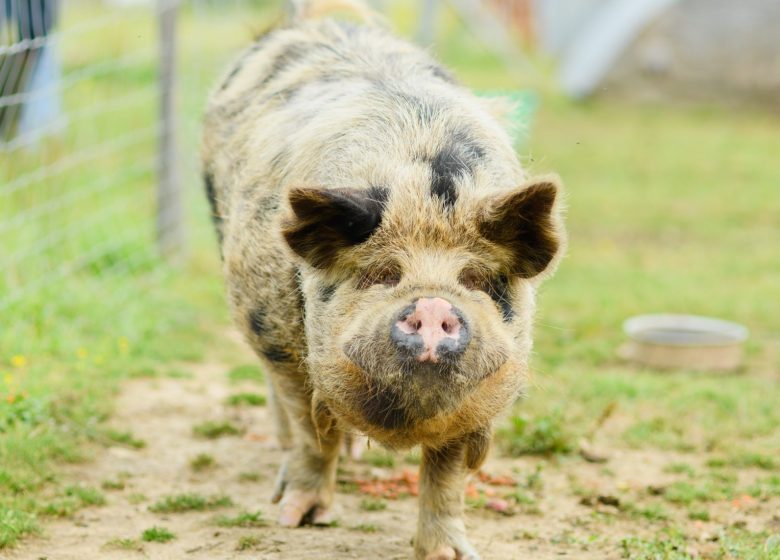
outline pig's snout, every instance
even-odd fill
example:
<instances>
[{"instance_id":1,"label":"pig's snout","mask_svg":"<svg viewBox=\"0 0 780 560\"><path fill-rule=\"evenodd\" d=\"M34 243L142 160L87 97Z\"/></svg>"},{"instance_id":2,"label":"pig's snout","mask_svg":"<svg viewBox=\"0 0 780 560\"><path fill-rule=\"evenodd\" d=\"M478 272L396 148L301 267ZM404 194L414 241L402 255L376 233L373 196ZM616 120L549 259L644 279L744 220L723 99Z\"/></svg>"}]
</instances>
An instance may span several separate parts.
<instances>
[{"instance_id":1,"label":"pig's snout","mask_svg":"<svg viewBox=\"0 0 780 560\"><path fill-rule=\"evenodd\" d=\"M391 338L397 349L407 357L413 357L419 362L437 363L441 360L454 359L463 353L471 338L470 329L461 312L447 300L439 297L419 298L401 312L391 328Z\"/></svg>"}]
</instances>

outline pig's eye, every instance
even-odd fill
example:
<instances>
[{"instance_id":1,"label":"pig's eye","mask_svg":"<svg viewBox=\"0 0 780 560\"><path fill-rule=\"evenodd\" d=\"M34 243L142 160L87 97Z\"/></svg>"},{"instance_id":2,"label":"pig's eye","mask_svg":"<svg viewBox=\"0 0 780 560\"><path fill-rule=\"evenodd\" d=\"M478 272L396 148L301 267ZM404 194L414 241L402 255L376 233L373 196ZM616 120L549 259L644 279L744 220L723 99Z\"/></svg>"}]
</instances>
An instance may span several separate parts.
<instances>
[{"instance_id":1,"label":"pig's eye","mask_svg":"<svg viewBox=\"0 0 780 560\"><path fill-rule=\"evenodd\" d=\"M401 274L397 269L391 268L386 268L376 271L370 271L363 275L359 283L359 288L367 288L376 285L382 285L390 287L396 286L400 282Z\"/></svg>"},{"instance_id":2,"label":"pig's eye","mask_svg":"<svg viewBox=\"0 0 780 560\"><path fill-rule=\"evenodd\" d=\"M485 276L485 275L475 270L467 269L461 273L459 280L462 285L469 290L489 291L490 281Z\"/></svg>"}]
</instances>

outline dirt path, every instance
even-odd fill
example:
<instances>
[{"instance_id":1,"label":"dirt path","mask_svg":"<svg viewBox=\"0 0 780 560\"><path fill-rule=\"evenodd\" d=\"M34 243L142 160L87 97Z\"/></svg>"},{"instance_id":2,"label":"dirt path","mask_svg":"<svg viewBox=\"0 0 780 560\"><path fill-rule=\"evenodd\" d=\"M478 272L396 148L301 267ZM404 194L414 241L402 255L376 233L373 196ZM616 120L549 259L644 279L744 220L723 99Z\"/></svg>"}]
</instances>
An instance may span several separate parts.
<instances>
[{"instance_id":1,"label":"dirt path","mask_svg":"<svg viewBox=\"0 0 780 560\"><path fill-rule=\"evenodd\" d=\"M228 383L225 365L215 363L189 366L191 377L179 379L158 378L130 380L124 385L112 423L146 440L146 448L135 450L116 446L100 452L94 462L69 468L65 476L77 483L99 488L104 481L125 477L125 489L105 490L107 505L80 510L73 518L47 523L44 536L28 540L8 557L15 559L75 560L140 558L169 559L217 559L240 558L284 559L411 558L410 540L415 529L416 501L412 496L388 501L384 511L366 511L361 505L364 495L342 491L338 496L338 527L285 529L275 526L276 506L269 503L274 477L283 453L274 446L269 414L265 407L229 407L224 405L227 396L242 390L258 391L257 385L237 385ZM617 515L610 504L595 505L611 518L607 524L594 513L594 505L584 505L574 486L584 486L591 495L613 496L626 488L645 488L648 484L664 482L662 468L671 457L638 451L611 462L608 469L573 458L554 463L536 459L491 459L483 470L493 476L510 475L520 481L533 481L538 465L543 466L541 487L525 484L527 494L535 496L536 503L518 509L514 515L505 516L483 507L471 507L466 515L470 534L483 559L542 559L568 557L583 560L620 558L620 537L649 533L628 516ZM150 512L149 506L165 496L182 493L229 496L236 505L216 511L162 514ZM340 480L367 479L415 469L398 458L394 467L376 467L364 462L343 461ZM193 437L193 426L206 420L227 418L247 428L244 436L207 440ZM242 510L261 511L269 524L259 528L221 528L214 523L216 514L234 515ZM140 533L154 525L171 530L177 537L168 543L140 543ZM214 468L195 474L189 463L200 452L213 456L218 463ZM122 550L105 544L121 538L138 540L143 550ZM509 489L482 482L473 487L486 499ZM245 550L236 550L242 537L255 537Z\"/></svg>"}]
</instances>

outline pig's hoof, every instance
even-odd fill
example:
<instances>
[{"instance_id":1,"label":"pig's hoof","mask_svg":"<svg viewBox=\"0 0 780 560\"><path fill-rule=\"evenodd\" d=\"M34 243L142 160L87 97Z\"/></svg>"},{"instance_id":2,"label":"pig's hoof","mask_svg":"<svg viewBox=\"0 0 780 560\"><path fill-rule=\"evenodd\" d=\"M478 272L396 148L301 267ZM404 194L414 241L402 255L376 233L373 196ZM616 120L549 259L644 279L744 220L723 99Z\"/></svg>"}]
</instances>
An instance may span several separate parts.
<instances>
[{"instance_id":1,"label":"pig's hoof","mask_svg":"<svg viewBox=\"0 0 780 560\"><path fill-rule=\"evenodd\" d=\"M445 545L437 548L426 556L424 560L479 560L479 556L473 551L466 551L462 552L450 546Z\"/></svg>"},{"instance_id":2,"label":"pig's hoof","mask_svg":"<svg viewBox=\"0 0 780 560\"><path fill-rule=\"evenodd\" d=\"M296 527L307 524L318 525L329 525L333 520L333 516L330 508L321 503L321 496L315 491L293 490L289 490L285 492L280 504L281 510L278 519L280 525L288 527Z\"/></svg>"},{"instance_id":3,"label":"pig's hoof","mask_svg":"<svg viewBox=\"0 0 780 560\"><path fill-rule=\"evenodd\" d=\"M458 560L458 555L454 548L447 546L441 546L436 549L425 557L425 560Z\"/></svg>"}]
</instances>

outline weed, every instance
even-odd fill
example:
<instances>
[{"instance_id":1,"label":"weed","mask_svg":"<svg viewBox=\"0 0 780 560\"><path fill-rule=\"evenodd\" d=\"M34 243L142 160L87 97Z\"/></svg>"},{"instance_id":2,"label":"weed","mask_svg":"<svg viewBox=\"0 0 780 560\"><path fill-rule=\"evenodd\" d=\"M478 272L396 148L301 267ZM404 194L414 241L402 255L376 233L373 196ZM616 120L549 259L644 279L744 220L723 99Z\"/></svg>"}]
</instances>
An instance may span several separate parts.
<instances>
[{"instance_id":1,"label":"weed","mask_svg":"<svg viewBox=\"0 0 780 560\"><path fill-rule=\"evenodd\" d=\"M116 491L125 490L126 484L124 480L120 478L116 479L108 479L104 480L101 484L101 488L104 490L112 490Z\"/></svg>"},{"instance_id":2,"label":"weed","mask_svg":"<svg viewBox=\"0 0 780 560\"><path fill-rule=\"evenodd\" d=\"M263 474L257 471L245 471L239 473L237 478L241 482L258 482L264 478Z\"/></svg>"},{"instance_id":3,"label":"weed","mask_svg":"<svg viewBox=\"0 0 780 560\"><path fill-rule=\"evenodd\" d=\"M69 497L73 497L77 499L81 505L86 506L93 505L97 506L106 504L106 498L96 489L90 487L80 486L70 486L65 489L65 495Z\"/></svg>"},{"instance_id":4,"label":"weed","mask_svg":"<svg viewBox=\"0 0 780 560\"><path fill-rule=\"evenodd\" d=\"M383 468L391 468L395 466L395 458L391 453L380 450L366 450L361 457L363 461L373 466Z\"/></svg>"},{"instance_id":5,"label":"weed","mask_svg":"<svg viewBox=\"0 0 780 560\"><path fill-rule=\"evenodd\" d=\"M262 512L258 511L256 512L243 512L233 517L225 516L220 516L215 519L215 523L217 526L235 528L235 527L246 528L264 527L268 524L263 518Z\"/></svg>"},{"instance_id":6,"label":"weed","mask_svg":"<svg viewBox=\"0 0 780 560\"><path fill-rule=\"evenodd\" d=\"M685 535L678 531L669 529L665 531L660 535L652 539L645 539L637 537L632 537L624 538L621 542L622 557L633 560L694 560L687 550Z\"/></svg>"},{"instance_id":7,"label":"weed","mask_svg":"<svg viewBox=\"0 0 780 560\"><path fill-rule=\"evenodd\" d=\"M574 446L572 436L564 429L564 419L559 410L555 412L535 417L531 417L527 415L518 415L511 418L510 426L499 431L499 437L505 451L511 456L534 455L547 455L571 452Z\"/></svg>"},{"instance_id":8,"label":"weed","mask_svg":"<svg viewBox=\"0 0 780 560\"><path fill-rule=\"evenodd\" d=\"M0 549L13 545L21 536L39 534L40 532L35 519L33 515L19 509L7 506L0 503Z\"/></svg>"},{"instance_id":9,"label":"weed","mask_svg":"<svg viewBox=\"0 0 780 560\"><path fill-rule=\"evenodd\" d=\"M207 497L197 494L191 493L167 496L150 506L149 510L155 513L180 513L192 511L203 511L216 509L224 507L229 507L233 505L232 500L226 496L215 496Z\"/></svg>"},{"instance_id":10,"label":"weed","mask_svg":"<svg viewBox=\"0 0 780 560\"><path fill-rule=\"evenodd\" d=\"M230 406L262 406L266 405L266 398L263 394L248 392L234 394L229 396L226 401L226 404Z\"/></svg>"},{"instance_id":11,"label":"weed","mask_svg":"<svg viewBox=\"0 0 780 560\"><path fill-rule=\"evenodd\" d=\"M664 496L668 501L676 504L689 505L699 502L709 502L728 499L732 498L735 492L734 485L729 481L718 481L710 479L706 479L696 483L692 483L679 481L673 483L664 491Z\"/></svg>"},{"instance_id":12,"label":"weed","mask_svg":"<svg viewBox=\"0 0 780 560\"><path fill-rule=\"evenodd\" d=\"M193 432L196 436L208 439L214 439L225 436L241 435L242 430L234 424L226 420L224 421L206 421L193 427Z\"/></svg>"},{"instance_id":13,"label":"weed","mask_svg":"<svg viewBox=\"0 0 780 560\"><path fill-rule=\"evenodd\" d=\"M107 438L112 442L136 449L141 449L145 447L146 443L144 440L137 438L129 431L123 431L112 429L107 429L106 434Z\"/></svg>"},{"instance_id":14,"label":"weed","mask_svg":"<svg viewBox=\"0 0 780 560\"><path fill-rule=\"evenodd\" d=\"M217 466L216 460L209 454L202 453L197 455L191 460L189 464L191 469L196 472L200 472L213 469Z\"/></svg>"},{"instance_id":15,"label":"weed","mask_svg":"<svg viewBox=\"0 0 780 560\"><path fill-rule=\"evenodd\" d=\"M193 378L193 374L188 371L180 369L173 369L166 371L165 376L171 379L189 379Z\"/></svg>"},{"instance_id":16,"label":"weed","mask_svg":"<svg viewBox=\"0 0 780 560\"><path fill-rule=\"evenodd\" d=\"M632 516L639 517L647 520L653 522L667 521L670 517L667 511L659 504L652 504L644 507L635 506L630 512Z\"/></svg>"},{"instance_id":17,"label":"weed","mask_svg":"<svg viewBox=\"0 0 780 560\"><path fill-rule=\"evenodd\" d=\"M749 486L747 490L748 494L755 498L762 500L766 500L773 497L780 497L780 475L771 475L771 476L757 480Z\"/></svg>"},{"instance_id":18,"label":"weed","mask_svg":"<svg viewBox=\"0 0 780 560\"><path fill-rule=\"evenodd\" d=\"M695 471L692 466L686 463L672 463L665 466L663 470L667 473L676 474L685 474L691 477L695 476Z\"/></svg>"},{"instance_id":19,"label":"weed","mask_svg":"<svg viewBox=\"0 0 780 560\"><path fill-rule=\"evenodd\" d=\"M244 536L240 537L235 548L237 551L241 551L250 550L258 546L262 542L260 538L255 536L249 535Z\"/></svg>"},{"instance_id":20,"label":"weed","mask_svg":"<svg viewBox=\"0 0 780 560\"><path fill-rule=\"evenodd\" d=\"M704 510L690 510L688 513L688 518L692 520L706 521L710 521L710 515L708 511Z\"/></svg>"},{"instance_id":21,"label":"weed","mask_svg":"<svg viewBox=\"0 0 780 560\"><path fill-rule=\"evenodd\" d=\"M148 497L141 493L133 493L127 496L128 501L130 504L137 505L148 501Z\"/></svg>"},{"instance_id":22,"label":"weed","mask_svg":"<svg viewBox=\"0 0 780 560\"><path fill-rule=\"evenodd\" d=\"M143 531L141 538L144 542L151 542L166 543L176 538L174 534L166 528L154 526Z\"/></svg>"},{"instance_id":23,"label":"weed","mask_svg":"<svg viewBox=\"0 0 780 560\"><path fill-rule=\"evenodd\" d=\"M228 377L231 382L248 381L254 381L260 383L264 381L264 376L262 371L257 365L242 365L233 368L228 373Z\"/></svg>"},{"instance_id":24,"label":"weed","mask_svg":"<svg viewBox=\"0 0 780 560\"><path fill-rule=\"evenodd\" d=\"M360 503L360 507L365 511L384 511L387 507L387 502L380 499L364 498Z\"/></svg>"}]
</instances>

